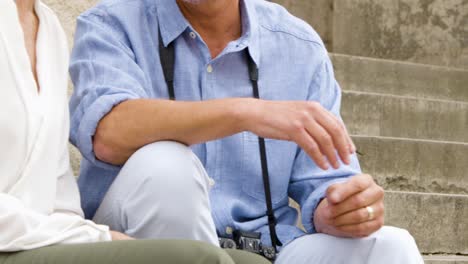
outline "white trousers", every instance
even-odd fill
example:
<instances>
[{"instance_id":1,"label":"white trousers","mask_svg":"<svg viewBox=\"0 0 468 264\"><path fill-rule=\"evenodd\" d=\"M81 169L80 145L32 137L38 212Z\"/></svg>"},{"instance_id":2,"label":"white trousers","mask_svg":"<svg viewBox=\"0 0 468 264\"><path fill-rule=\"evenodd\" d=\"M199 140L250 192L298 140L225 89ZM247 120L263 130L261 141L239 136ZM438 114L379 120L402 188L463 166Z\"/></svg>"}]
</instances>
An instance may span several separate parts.
<instances>
[{"instance_id":1,"label":"white trousers","mask_svg":"<svg viewBox=\"0 0 468 264\"><path fill-rule=\"evenodd\" d=\"M201 163L191 149L181 144L174 142L165 141L147 145L136 152L126 163L108 191L93 220L98 223L108 225L113 230L122 232L139 239L190 239L203 241L218 245L217 237L214 223L212 218L209 198L210 180ZM422 259L412 236L405 230L392 227L385 227L368 237L360 239L351 239L339 238L323 234L307 235L297 239L284 247L275 263L280 264L341 263L380 263L384 264L397 263L423 263Z\"/></svg>"}]
</instances>

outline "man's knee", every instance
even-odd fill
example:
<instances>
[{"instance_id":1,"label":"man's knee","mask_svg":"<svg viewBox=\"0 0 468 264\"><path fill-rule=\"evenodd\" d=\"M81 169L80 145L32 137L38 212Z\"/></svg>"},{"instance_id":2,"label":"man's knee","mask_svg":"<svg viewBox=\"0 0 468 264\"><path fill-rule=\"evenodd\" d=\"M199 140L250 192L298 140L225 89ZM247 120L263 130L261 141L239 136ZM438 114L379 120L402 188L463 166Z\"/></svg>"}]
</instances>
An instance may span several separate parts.
<instances>
[{"instance_id":1,"label":"man's knee","mask_svg":"<svg viewBox=\"0 0 468 264\"><path fill-rule=\"evenodd\" d=\"M377 240L379 244L387 248L394 248L403 247L415 243L414 239L407 230L389 226L383 226L375 235Z\"/></svg>"},{"instance_id":2,"label":"man's knee","mask_svg":"<svg viewBox=\"0 0 468 264\"><path fill-rule=\"evenodd\" d=\"M411 234L407 230L389 226L385 226L374 234L376 240L375 249L382 252L388 252L400 259L420 259L420 254L415 241Z\"/></svg>"},{"instance_id":3,"label":"man's knee","mask_svg":"<svg viewBox=\"0 0 468 264\"><path fill-rule=\"evenodd\" d=\"M121 173L125 175L124 177L131 177L134 182L143 182L150 185L165 192L177 190L178 194L184 188L197 183L206 183L206 179L204 179L204 173L196 163L197 158L193 153L190 148L180 143L169 141L162 141L147 145L139 149L132 155L124 166Z\"/></svg>"},{"instance_id":4,"label":"man's knee","mask_svg":"<svg viewBox=\"0 0 468 264\"><path fill-rule=\"evenodd\" d=\"M132 169L141 168L145 168L145 171L152 174L156 173L173 172L183 165L190 165L191 163L193 153L190 148L180 143L172 141L160 141L162 142L157 142L146 145L137 150L129 159L123 167L131 167Z\"/></svg>"}]
</instances>

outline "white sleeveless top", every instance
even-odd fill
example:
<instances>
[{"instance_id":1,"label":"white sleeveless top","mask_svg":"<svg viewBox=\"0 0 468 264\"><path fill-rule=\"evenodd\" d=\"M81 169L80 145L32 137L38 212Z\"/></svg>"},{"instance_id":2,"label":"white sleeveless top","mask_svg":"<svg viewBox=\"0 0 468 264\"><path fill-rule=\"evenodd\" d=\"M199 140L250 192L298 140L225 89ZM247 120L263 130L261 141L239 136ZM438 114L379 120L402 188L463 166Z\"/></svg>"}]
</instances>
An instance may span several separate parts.
<instances>
[{"instance_id":1,"label":"white sleeveless top","mask_svg":"<svg viewBox=\"0 0 468 264\"><path fill-rule=\"evenodd\" d=\"M14 251L31 249L54 244L106 241L111 239L108 228L83 219L78 189L70 167L67 144L69 132L69 114L67 101L68 65L69 54L65 35L55 14L38 0L35 7L40 21L37 43L37 73L41 91L38 92L25 46L22 29L18 17L15 2L10 0L0 0L0 182L0 251Z\"/></svg>"}]
</instances>

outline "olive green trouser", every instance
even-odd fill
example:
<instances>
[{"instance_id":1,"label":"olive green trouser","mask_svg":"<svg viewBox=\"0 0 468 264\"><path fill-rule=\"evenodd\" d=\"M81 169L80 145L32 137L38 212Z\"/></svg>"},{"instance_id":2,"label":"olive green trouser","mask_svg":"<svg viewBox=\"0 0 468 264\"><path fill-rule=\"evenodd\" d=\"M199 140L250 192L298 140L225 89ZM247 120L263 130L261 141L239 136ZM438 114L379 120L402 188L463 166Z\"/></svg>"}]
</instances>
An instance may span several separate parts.
<instances>
[{"instance_id":1,"label":"olive green trouser","mask_svg":"<svg viewBox=\"0 0 468 264\"><path fill-rule=\"evenodd\" d=\"M224 250L205 243L194 241L172 240L136 240L134 241L124 241L106 242L87 244L63 245L53 246L37 249L13 253L0 253L0 264L99 264L211 264L266 264L270 262L260 256L237 250Z\"/></svg>"}]
</instances>

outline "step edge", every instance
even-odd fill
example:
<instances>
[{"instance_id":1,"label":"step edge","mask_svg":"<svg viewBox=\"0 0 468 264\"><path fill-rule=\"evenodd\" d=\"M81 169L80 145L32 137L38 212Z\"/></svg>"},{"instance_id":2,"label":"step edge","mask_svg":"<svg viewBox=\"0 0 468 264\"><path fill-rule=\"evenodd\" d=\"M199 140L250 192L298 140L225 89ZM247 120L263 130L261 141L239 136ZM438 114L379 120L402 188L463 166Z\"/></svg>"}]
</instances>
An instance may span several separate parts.
<instances>
[{"instance_id":1,"label":"step edge","mask_svg":"<svg viewBox=\"0 0 468 264\"><path fill-rule=\"evenodd\" d=\"M439 70L451 71L464 72L468 73L468 69L453 67L437 65L420 63L396 60L387 59L383 59L372 57L359 56L342 53L336 53L333 52L329 53L331 58L335 57L344 58L349 58L354 59L365 60L382 63L407 65L419 67L424 68L441 69Z\"/></svg>"},{"instance_id":2,"label":"step edge","mask_svg":"<svg viewBox=\"0 0 468 264\"><path fill-rule=\"evenodd\" d=\"M442 254L430 254L426 255L422 255L425 260L444 261L468 261L468 256L462 255L456 255L446 254L448 255Z\"/></svg>"},{"instance_id":3,"label":"step edge","mask_svg":"<svg viewBox=\"0 0 468 264\"><path fill-rule=\"evenodd\" d=\"M437 193L420 192L404 191L386 190L385 191L386 193L397 194L407 194L421 196L431 196L446 197L457 198L468 199L468 195L458 194Z\"/></svg>"},{"instance_id":4,"label":"step edge","mask_svg":"<svg viewBox=\"0 0 468 264\"><path fill-rule=\"evenodd\" d=\"M438 99L427 97L420 97L404 95L398 95L383 93L370 92L360 91L350 90L346 89L342 89L342 94L350 94L361 95L374 96L392 98L404 100L415 100L429 102L434 102L438 103L451 104L468 105L468 102L464 101L451 100L445 99Z\"/></svg>"},{"instance_id":5,"label":"step edge","mask_svg":"<svg viewBox=\"0 0 468 264\"><path fill-rule=\"evenodd\" d=\"M352 134L349 136L356 138L372 139L383 140L391 140L404 141L408 141L422 143L446 144L463 146L468 147L468 142L449 141L439 140L422 139L414 138L395 137L383 136L374 136L368 135Z\"/></svg>"}]
</instances>

